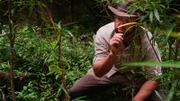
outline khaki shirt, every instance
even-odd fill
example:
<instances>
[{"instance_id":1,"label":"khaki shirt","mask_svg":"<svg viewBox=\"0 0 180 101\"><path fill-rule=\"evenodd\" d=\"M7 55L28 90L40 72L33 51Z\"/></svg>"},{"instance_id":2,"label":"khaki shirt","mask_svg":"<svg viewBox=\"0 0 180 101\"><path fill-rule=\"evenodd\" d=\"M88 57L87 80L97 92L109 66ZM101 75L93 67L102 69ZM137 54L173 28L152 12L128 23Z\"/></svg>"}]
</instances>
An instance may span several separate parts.
<instances>
[{"instance_id":1,"label":"khaki shirt","mask_svg":"<svg viewBox=\"0 0 180 101\"><path fill-rule=\"evenodd\" d=\"M144 32L142 33L136 37L134 39L126 48L124 47L122 47L122 51L117 55L117 58L111 70L106 74L108 78L109 77L111 76L115 73L119 71L120 73L124 74L130 79L131 79L135 76L134 72L140 71L145 72L145 76L147 79L151 79L156 76L158 76L162 74L160 66L150 67L143 67L141 68L137 67L133 67L123 68L123 63L135 62L148 61L157 62L160 60L161 62L160 54L158 49L156 45L152 46L154 47L154 49L152 47L148 38L148 37L151 38L152 36L152 34L148 32L149 33L144 33ZM111 38L111 35L114 29L114 22L112 22L102 27L97 31L95 39L95 49L94 64L98 61L100 61L106 57L109 53L110 52L109 47L109 42ZM156 51L156 54L155 54L154 50ZM93 69L89 70L92 71ZM158 56L156 56L157 53Z\"/></svg>"}]
</instances>

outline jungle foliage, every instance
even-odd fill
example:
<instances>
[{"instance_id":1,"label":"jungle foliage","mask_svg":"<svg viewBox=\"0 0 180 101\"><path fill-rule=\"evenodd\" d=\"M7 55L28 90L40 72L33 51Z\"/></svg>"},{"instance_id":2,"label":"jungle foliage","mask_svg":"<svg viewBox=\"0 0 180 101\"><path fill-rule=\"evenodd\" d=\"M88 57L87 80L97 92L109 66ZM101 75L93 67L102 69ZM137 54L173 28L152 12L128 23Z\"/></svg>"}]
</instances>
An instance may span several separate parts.
<instances>
[{"instance_id":1,"label":"jungle foliage","mask_svg":"<svg viewBox=\"0 0 180 101\"><path fill-rule=\"evenodd\" d=\"M11 101L9 100L18 101L66 101L70 100L67 92L72 85L86 73L88 69L92 67L94 51L93 37L99 27L113 20L112 13L107 9L108 4L116 6L124 0L66 0L62 1L56 0L0 0L0 71L0 101ZM167 94L166 101L178 101L180 98L180 81L179 77L180 59L180 0L134 0L133 5L128 9L131 13L138 9L140 18L139 19L139 25L143 26L153 33L153 37L151 40L157 41L162 57L162 63L130 63L125 65L132 66L153 65L157 64L163 66L163 75L159 76L162 81L162 88ZM119 87L115 87L95 98L95 101L127 101L127 99L131 99L131 95L127 89L120 89ZM75 101L83 101L83 96L74 100Z\"/></svg>"}]
</instances>

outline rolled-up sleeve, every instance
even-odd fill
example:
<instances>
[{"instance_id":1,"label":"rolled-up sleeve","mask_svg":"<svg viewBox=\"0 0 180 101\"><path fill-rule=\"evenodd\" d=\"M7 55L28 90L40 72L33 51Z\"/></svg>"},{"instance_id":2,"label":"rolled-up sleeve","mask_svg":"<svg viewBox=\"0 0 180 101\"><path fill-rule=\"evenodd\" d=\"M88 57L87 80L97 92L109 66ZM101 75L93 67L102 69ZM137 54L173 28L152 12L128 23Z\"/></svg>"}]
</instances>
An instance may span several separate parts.
<instances>
[{"instance_id":1,"label":"rolled-up sleeve","mask_svg":"<svg viewBox=\"0 0 180 101\"><path fill-rule=\"evenodd\" d=\"M95 39L95 55L93 60L94 62L95 63L100 60L104 59L109 53L108 49L109 51L109 45L107 41L103 35L102 37L102 33L99 29L99 31L97 31Z\"/></svg>"},{"instance_id":2,"label":"rolled-up sleeve","mask_svg":"<svg viewBox=\"0 0 180 101\"><path fill-rule=\"evenodd\" d=\"M147 50L147 54L145 56L144 61L150 62L154 63L152 62L160 62L161 60L160 54L158 49L157 46L152 47L154 48L150 48ZM161 70L161 66L159 65L155 66L151 67L153 66L145 66L144 68L146 76L147 79L151 79L162 74Z\"/></svg>"},{"instance_id":3,"label":"rolled-up sleeve","mask_svg":"<svg viewBox=\"0 0 180 101\"><path fill-rule=\"evenodd\" d=\"M150 41L152 37L152 34L150 33L145 33L147 34L143 34L141 38L143 38L142 43L143 45L144 43L143 48L144 51L143 52L145 53L143 61L148 62L153 62L151 63L156 62L161 62L161 57L157 44L158 43L152 44ZM155 66L144 66L143 69L145 73L145 77L150 80L151 79L162 74L161 67L162 66L159 65Z\"/></svg>"}]
</instances>

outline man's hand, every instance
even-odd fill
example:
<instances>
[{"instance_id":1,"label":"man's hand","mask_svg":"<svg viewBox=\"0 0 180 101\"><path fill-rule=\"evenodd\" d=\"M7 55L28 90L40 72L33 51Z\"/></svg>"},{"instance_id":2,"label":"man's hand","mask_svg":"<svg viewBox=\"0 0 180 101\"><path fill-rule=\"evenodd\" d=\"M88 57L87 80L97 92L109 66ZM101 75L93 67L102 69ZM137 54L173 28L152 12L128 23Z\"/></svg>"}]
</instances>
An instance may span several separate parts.
<instances>
[{"instance_id":1,"label":"man's hand","mask_svg":"<svg viewBox=\"0 0 180 101\"><path fill-rule=\"evenodd\" d=\"M117 55L120 51L122 46L123 46L123 36L122 38L123 34L121 33L116 33L110 40L110 48L113 55Z\"/></svg>"},{"instance_id":2,"label":"man's hand","mask_svg":"<svg viewBox=\"0 0 180 101\"><path fill-rule=\"evenodd\" d=\"M156 88L157 88L160 83L160 80L157 80L153 81L149 80L145 82L142 86L140 90L136 95L134 98L135 101L143 101L153 93Z\"/></svg>"}]
</instances>

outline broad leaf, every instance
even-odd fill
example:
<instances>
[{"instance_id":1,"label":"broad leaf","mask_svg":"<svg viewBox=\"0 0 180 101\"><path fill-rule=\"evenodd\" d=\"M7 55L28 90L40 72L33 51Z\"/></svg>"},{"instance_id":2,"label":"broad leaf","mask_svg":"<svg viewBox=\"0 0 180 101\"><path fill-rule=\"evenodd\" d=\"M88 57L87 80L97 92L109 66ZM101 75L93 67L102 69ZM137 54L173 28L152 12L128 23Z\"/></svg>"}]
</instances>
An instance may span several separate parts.
<instances>
[{"instance_id":1,"label":"broad leaf","mask_svg":"<svg viewBox=\"0 0 180 101\"><path fill-rule=\"evenodd\" d=\"M154 9L154 14L156 19L160 22L159 11L158 13L157 9Z\"/></svg>"}]
</instances>

